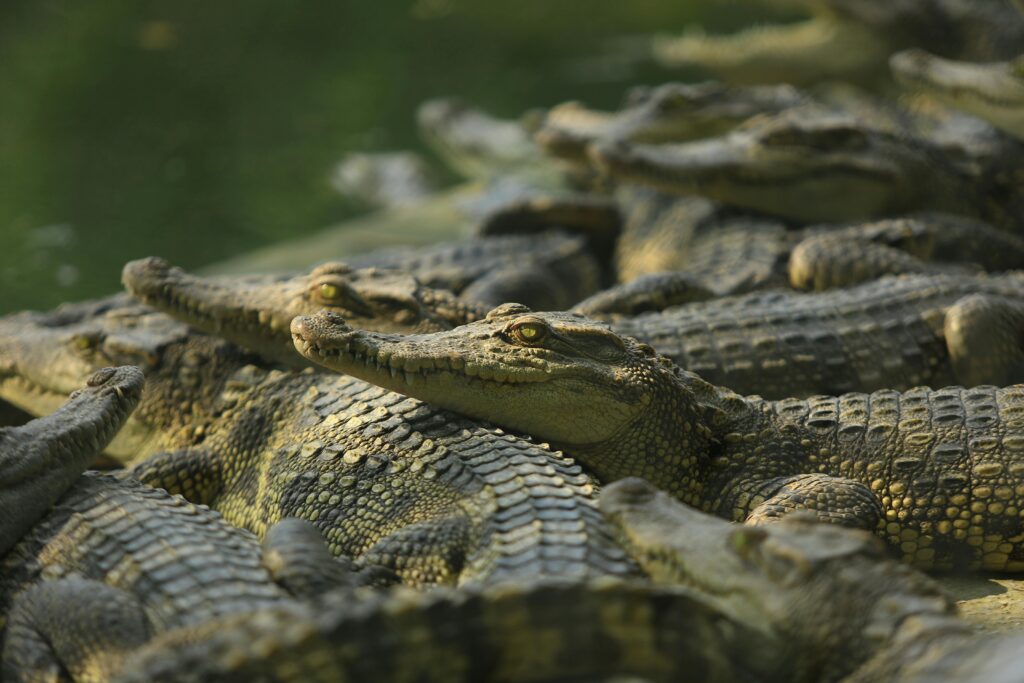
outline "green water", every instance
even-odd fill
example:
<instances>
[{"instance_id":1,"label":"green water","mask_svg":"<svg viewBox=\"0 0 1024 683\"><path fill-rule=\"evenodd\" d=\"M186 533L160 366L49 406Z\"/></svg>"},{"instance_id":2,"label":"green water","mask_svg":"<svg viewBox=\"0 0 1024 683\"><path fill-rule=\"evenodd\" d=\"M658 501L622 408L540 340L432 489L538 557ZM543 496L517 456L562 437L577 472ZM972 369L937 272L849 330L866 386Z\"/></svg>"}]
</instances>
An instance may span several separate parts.
<instances>
[{"instance_id":1,"label":"green water","mask_svg":"<svg viewBox=\"0 0 1024 683\"><path fill-rule=\"evenodd\" d=\"M695 17L694 3L645 0L572 3L555 0L445 0L328 2L249 0L245 2L105 0L3 0L0 11L0 311L43 307L118 290L120 269L125 260L156 254L184 267L195 267L338 223L361 209L337 196L327 180L334 163L348 150L419 148L412 119L416 105L429 97L458 94L496 113L512 117L529 108L574 99L611 107L630 82L654 83L680 76L660 72L651 64L623 57L622 45L656 31L677 31ZM735 6L720 11L714 26L728 27L740 22Z\"/></svg>"}]
</instances>

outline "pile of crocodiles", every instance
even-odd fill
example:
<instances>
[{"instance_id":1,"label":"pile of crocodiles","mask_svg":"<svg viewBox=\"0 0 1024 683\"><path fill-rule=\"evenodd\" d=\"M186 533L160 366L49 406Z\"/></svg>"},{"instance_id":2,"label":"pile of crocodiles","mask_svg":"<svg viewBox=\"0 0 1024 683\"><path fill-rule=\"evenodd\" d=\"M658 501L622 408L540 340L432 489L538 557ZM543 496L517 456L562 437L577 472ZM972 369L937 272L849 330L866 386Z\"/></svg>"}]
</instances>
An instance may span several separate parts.
<instances>
[{"instance_id":1,"label":"pile of crocodiles","mask_svg":"<svg viewBox=\"0 0 1024 683\"><path fill-rule=\"evenodd\" d=\"M4 681L498 681L931 682L1024 680L1024 631L988 632L962 617L937 578L954 573L1024 574L1024 60L1024 15L1000 0L764 0L809 18L718 37L694 33L653 43L658 60L704 70L723 81L634 88L615 112L570 102L505 121L455 99L427 102L417 116L425 139L473 188L447 198L475 234L431 245L339 254L244 275L190 273L155 256L126 263L123 294L0 317L0 664ZM379 205L414 210L441 197L415 154L352 156L337 169L337 186Z\"/></svg>"}]
</instances>

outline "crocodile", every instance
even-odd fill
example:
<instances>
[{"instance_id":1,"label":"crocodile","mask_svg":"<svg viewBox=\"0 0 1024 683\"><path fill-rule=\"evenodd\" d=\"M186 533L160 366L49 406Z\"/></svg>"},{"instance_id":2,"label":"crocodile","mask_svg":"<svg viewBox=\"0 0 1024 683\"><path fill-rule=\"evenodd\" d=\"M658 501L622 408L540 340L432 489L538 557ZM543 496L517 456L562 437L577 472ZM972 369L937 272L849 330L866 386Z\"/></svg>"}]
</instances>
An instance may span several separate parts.
<instances>
[{"instance_id":1,"label":"crocodile","mask_svg":"<svg viewBox=\"0 0 1024 683\"><path fill-rule=\"evenodd\" d=\"M684 589L621 581L579 582L534 580L489 590L437 588L429 592L394 591L386 595L325 596L316 609L298 605L265 611L248 619L226 617L189 632L168 633L139 650L127 662L114 683L143 683L252 681L287 683L335 683L339 681L408 681L450 683L601 681L647 681L654 683L697 680L712 683L765 683L791 681L777 645L759 632L706 606L704 599Z\"/></svg>"},{"instance_id":2,"label":"crocodile","mask_svg":"<svg viewBox=\"0 0 1024 683\"><path fill-rule=\"evenodd\" d=\"M671 196L649 188L626 185L616 192L625 212L622 236L617 244L616 263L620 279L629 286L643 276L676 270L712 295L719 296L787 286L817 291L850 285L887 274L940 272L1001 271L1024 267L1024 238L976 219L937 212L918 212L899 217L852 224L826 224L795 228L778 219L741 212L699 197ZM593 297L607 299L610 294L603 292ZM576 308L587 313L581 302Z\"/></svg>"},{"instance_id":3,"label":"crocodile","mask_svg":"<svg viewBox=\"0 0 1024 683\"><path fill-rule=\"evenodd\" d=\"M400 271L372 268L354 269L343 263L333 262L320 265L306 273L292 277L241 278L205 277L191 274L155 257L128 262L123 269L122 279L128 291L138 300L210 334L219 335L258 353L265 359L301 367L308 364L294 351L289 330L290 320L297 315L314 313L323 309L337 311L358 326L384 331L425 332L446 329L483 317L487 308L459 300L447 290L436 290L421 285L415 278Z\"/></svg>"},{"instance_id":4,"label":"crocodile","mask_svg":"<svg viewBox=\"0 0 1024 683\"><path fill-rule=\"evenodd\" d=\"M228 522L263 536L272 524L287 516L308 519L324 534L330 552L396 571L406 583L495 583L518 577L632 575L636 568L611 539L594 503L595 484L576 463L546 447L356 380L327 373L281 372L221 339L209 337L146 307L122 300L122 307L111 309L111 302L66 306L28 326L25 315L14 316L21 324L0 333L9 380L42 388L36 394L58 397L65 381L113 362L139 365L147 373L147 391L135 414L134 431L122 447L147 456L128 471L133 477L219 511Z\"/></svg>"},{"instance_id":5,"label":"crocodile","mask_svg":"<svg viewBox=\"0 0 1024 683\"><path fill-rule=\"evenodd\" d=\"M1015 137L1024 140L1024 55L1011 61L989 63L972 63L943 59L918 48L894 54L890 60L890 67L897 81L910 89L921 91L945 104L977 116Z\"/></svg>"},{"instance_id":6,"label":"crocodile","mask_svg":"<svg viewBox=\"0 0 1024 683\"><path fill-rule=\"evenodd\" d=\"M313 361L454 411L543 439L573 457L602 482L639 475L690 504L728 519L764 524L795 510L808 510L823 521L876 530L906 560L931 569L975 568L1024 572L1024 468L1014 457L1024 446L1024 386L895 390L773 401L738 395L680 368L647 345L612 331L607 325L569 313L535 313L520 305L508 304L491 311L486 319L451 330L422 335L399 335L354 330L332 313L296 318L291 325L297 349ZM873 353L870 361L882 365L887 355Z\"/></svg>"},{"instance_id":7,"label":"crocodile","mask_svg":"<svg viewBox=\"0 0 1024 683\"><path fill-rule=\"evenodd\" d=\"M332 185L342 196L360 201L374 207L400 207L417 205L437 192L438 185L427 163L419 156L411 152L377 152L373 153L349 153L337 164L331 178Z\"/></svg>"},{"instance_id":8,"label":"crocodile","mask_svg":"<svg viewBox=\"0 0 1024 683\"><path fill-rule=\"evenodd\" d=\"M949 384L1005 384L1024 380L1024 356L1018 340L1024 321L1024 279L1018 271L1002 275L895 275L845 289L811 293L778 291L760 292L699 302L632 316L605 316L617 334L635 337L688 370L743 394L755 393L770 398L909 388L920 385L941 386Z\"/></svg>"},{"instance_id":9,"label":"crocodile","mask_svg":"<svg viewBox=\"0 0 1024 683\"><path fill-rule=\"evenodd\" d=\"M657 36L653 43L654 58L667 67L697 67L729 82L742 83L786 82L801 85L833 79L877 84L890 54L905 48L920 47L949 58L979 61L1006 59L1018 53L1024 41L1024 20L1005 3L958 0L797 0L796 5L810 16L796 23L759 25L730 35L708 35L693 29L679 37ZM771 0L764 4L790 10L794 2Z\"/></svg>"},{"instance_id":10,"label":"crocodile","mask_svg":"<svg viewBox=\"0 0 1024 683\"><path fill-rule=\"evenodd\" d=\"M534 140L546 153L576 164L587 164L586 146L597 140L621 140L646 143L679 142L723 134L757 114L781 111L807 103L807 97L789 85L759 86L744 88L731 87L715 82L705 82L696 84L670 83L651 88L641 87L633 88L628 94L623 108L614 112L592 110L576 100L555 106L546 112L534 136Z\"/></svg>"},{"instance_id":11,"label":"crocodile","mask_svg":"<svg viewBox=\"0 0 1024 683\"><path fill-rule=\"evenodd\" d=\"M620 141L598 141L587 148L595 167L618 181L643 184L674 194L697 194L724 203L800 222L838 222L868 219L921 210L943 211L985 219L998 227L1018 230L1024 211L1024 194L1020 180L1021 145L1007 138L994 147L967 145L958 151L925 138L886 130L837 111L801 109L751 120L725 136L681 144L650 145Z\"/></svg>"},{"instance_id":12,"label":"crocodile","mask_svg":"<svg viewBox=\"0 0 1024 683\"><path fill-rule=\"evenodd\" d=\"M452 170L467 178L488 178L495 175L510 173L544 174L544 156L530 138L530 115L526 115L522 121L499 119L461 99L452 97L428 100L418 107L416 118L420 136Z\"/></svg>"},{"instance_id":13,"label":"crocodile","mask_svg":"<svg viewBox=\"0 0 1024 683\"><path fill-rule=\"evenodd\" d=\"M598 290L606 281L605 266L594 252L590 240L583 235L551 230L534 235L532 231L525 234L497 234L458 241L444 242L425 247L388 247L352 257L347 262L354 268L376 267L402 270L414 276L427 287L450 290L464 300L492 306L509 301L522 301L543 308L564 309Z\"/></svg>"},{"instance_id":14,"label":"crocodile","mask_svg":"<svg viewBox=\"0 0 1024 683\"><path fill-rule=\"evenodd\" d=\"M16 313L0 318L0 398L37 417L54 411L94 372L104 366L121 364L139 366L149 378L145 398L105 451L115 461L126 462L165 449L194 434L200 434L213 416L202 410L222 389L223 379L248 364L260 364L260 358L220 339L194 332L188 325L133 301L126 293L101 299L62 305L52 311Z\"/></svg>"},{"instance_id":15,"label":"crocodile","mask_svg":"<svg viewBox=\"0 0 1024 683\"><path fill-rule=\"evenodd\" d=\"M641 479L627 478L605 488L599 504L627 546L656 582L686 586L731 617L771 635L778 642L794 680L854 683L1007 681L1020 679L1022 637L1018 634L995 636L981 634L957 616L953 603L930 578L888 557L879 541L864 531L818 524L797 514L767 526L737 525L709 516L685 505Z\"/></svg>"},{"instance_id":16,"label":"crocodile","mask_svg":"<svg viewBox=\"0 0 1024 683\"><path fill-rule=\"evenodd\" d=\"M4 516L0 531L0 612L6 615L3 632L3 676L9 681L56 680L61 672L79 681L106 681L122 659L153 635L232 614L269 608L294 598L313 599L318 590L350 590L364 583L386 581L386 573L370 570L360 572L329 555L318 532L307 522L289 520L272 529L263 548L252 534L227 525L216 513L189 504L180 498L112 475L84 471L93 457L107 443L142 397L143 375L136 367L102 368L56 412L0 434L0 476L4 483Z\"/></svg>"}]
</instances>

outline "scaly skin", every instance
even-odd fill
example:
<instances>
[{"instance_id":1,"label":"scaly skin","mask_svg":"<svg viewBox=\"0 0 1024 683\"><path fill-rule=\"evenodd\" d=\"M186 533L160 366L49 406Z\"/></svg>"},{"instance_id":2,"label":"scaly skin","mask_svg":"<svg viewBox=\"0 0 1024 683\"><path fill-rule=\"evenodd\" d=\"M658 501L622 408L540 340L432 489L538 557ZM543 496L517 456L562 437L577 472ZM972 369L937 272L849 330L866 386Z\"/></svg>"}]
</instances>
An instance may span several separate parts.
<instances>
[{"instance_id":1,"label":"scaly skin","mask_svg":"<svg viewBox=\"0 0 1024 683\"><path fill-rule=\"evenodd\" d=\"M413 277L400 272L368 268L355 270L342 263L328 263L316 267L308 273L292 277L238 278L193 276L157 257L127 263L121 276L126 288L136 299L208 333L218 335L256 352L270 360L300 367L308 365L294 350L288 328L292 318L326 309L345 315L354 324L381 331L423 332L447 329L484 316L484 307L459 301L449 291L426 288Z\"/></svg>"},{"instance_id":2,"label":"scaly skin","mask_svg":"<svg viewBox=\"0 0 1024 683\"><path fill-rule=\"evenodd\" d=\"M1024 353L1018 340L1024 325L1024 278L1018 272L998 276L968 275L909 275L889 277L845 289L814 293L760 292L683 305L629 317L606 315L616 333L640 339L684 368L742 394L755 394L774 399L892 388L902 391L921 384L937 387L949 384L1007 384L1024 380Z\"/></svg>"},{"instance_id":3,"label":"scaly skin","mask_svg":"<svg viewBox=\"0 0 1024 683\"><path fill-rule=\"evenodd\" d=\"M985 151L992 158L970 157L971 149L953 156L925 139L889 132L839 113L801 109L762 119L754 119L728 135L688 144L654 145L597 142L587 150L597 167L618 181L640 183L669 193L697 194L723 203L803 222L838 222L867 219L917 210L942 211L980 217L1002 227L1019 228L1024 202L1016 174L1020 158L1018 146L1007 140L999 154Z\"/></svg>"},{"instance_id":4,"label":"scaly skin","mask_svg":"<svg viewBox=\"0 0 1024 683\"><path fill-rule=\"evenodd\" d=\"M0 428L0 515L4 519L0 529L0 555L6 554L45 513L110 441L127 419L141 397L144 375L136 368L128 366L119 369L107 368L99 371L89 378L84 389L71 394L66 403L50 415L32 420L23 426Z\"/></svg>"},{"instance_id":5,"label":"scaly skin","mask_svg":"<svg viewBox=\"0 0 1024 683\"><path fill-rule=\"evenodd\" d=\"M715 296L790 286L817 291L851 285L888 274L969 272L973 270L1001 271L1024 267L1024 238L971 218L947 214L922 212L899 218L849 225L818 225L797 229L770 218L740 213L702 198L670 196L648 188L626 186L616 193L624 208L625 219L616 257L620 279L628 285L646 275L675 270ZM573 308L582 312L627 312L596 308L588 309L581 303ZM609 299L609 293L603 291L591 298Z\"/></svg>"},{"instance_id":6,"label":"scaly skin","mask_svg":"<svg viewBox=\"0 0 1024 683\"><path fill-rule=\"evenodd\" d=\"M586 145L597 140L619 140L646 143L681 142L723 134L757 114L782 111L807 102L807 98L788 85L735 88L712 82L696 84L669 83L657 87L632 90L622 109L614 112L594 111L575 101L560 104L547 112L534 136L535 140L547 153L578 164L587 164Z\"/></svg>"},{"instance_id":7,"label":"scaly skin","mask_svg":"<svg viewBox=\"0 0 1024 683\"><path fill-rule=\"evenodd\" d=\"M353 268L378 267L401 270L414 276L427 287L450 290L465 301L492 306L512 300L558 310L566 308L596 291L603 283L603 265L596 260L586 238L552 230L540 234L496 235L438 244L427 247L399 247L382 249L349 259L349 263Z\"/></svg>"},{"instance_id":8,"label":"scaly skin","mask_svg":"<svg viewBox=\"0 0 1024 683\"><path fill-rule=\"evenodd\" d=\"M125 294L104 299L63 305L52 311L19 313L0 318L0 397L33 415L44 415L52 412L97 369L113 364L134 365L142 369L149 380L143 401L108 447L106 453L122 463L202 438L202 433L215 417L206 409L224 390L229 377L245 364L258 362L258 358L224 341L196 333L185 324L133 301Z\"/></svg>"},{"instance_id":9,"label":"scaly skin","mask_svg":"<svg viewBox=\"0 0 1024 683\"><path fill-rule=\"evenodd\" d=\"M594 484L576 465L556 452L349 378L323 373L286 373L251 364L253 359L227 342L202 335L177 322L124 300L120 309L93 303L65 307L27 326L27 315L11 316L21 324L4 337L4 357L18 367L8 377L27 393L25 376L53 380L73 376L99 362L132 362L145 368L148 389L135 415L134 444L153 455L132 470L141 480L219 510L228 521L262 536L272 524L287 516L311 520L322 531L333 554L357 557L367 563L385 564L412 584L498 581L525 576L590 576L631 574L632 565L610 538L593 504ZM46 395L59 398L58 385L50 383Z\"/></svg>"},{"instance_id":10,"label":"scaly skin","mask_svg":"<svg viewBox=\"0 0 1024 683\"><path fill-rule=\"evenodd\" d=\"M329 589L359 586L360 578L328 555L318 532L294 519L276 529L266 548L276 561L273 569L264 566L259 545L253 535L226 525L217 515L160 491L98 473L83 473L94 455L109 441L142 396L143 374L134 366L101 369L54 414L0 434L0 479L5 487L0 542L0 610L5 616L3 633L3 675L7 681L56 680L60 672L79 681L107 681L125 655L157 632L186 627L229 614L268 608L290 597L276 582L275 575L286 575L295 587L317 585Z\"/></svg>"},{"instance_id":11,"label":"scaly skin","mask_svg":"<svg viewBox=\"0 0 1024 683\"><path fill-rule=\"evenodd\" d=\"M770 526L739 526L708 516L682 504L640 479L627 479L611 485L601 495L600 507L615 525L623 541L657 583L684 584L725 614L775 638L794 680L857 683L905 681L927 671L933 676L922 680L962 680L950 675L954 666L961 672L969 671L963 660L978 662L978 651L991 653L1010 642L1022 643L1020 636L1005 638L983 636L956 616L954 604L931 579L887 557L881 544L865 532L818 524L795 516ZM943 666L935 666L936 655L943 659ZM971 680L1011 680L1001 678Z\"/></svg>"},{"instance_id":12,"label":"scaly skin","mask_svg":"<svg viewBox=\"0 0 1024 683\"><path fill-rule=\"evenodd\" d=\"M209 624L198 641L171 635L155 640L128 663L116 683L154 683L186 680L201 683L247 681L290 683L335 683L339 681L397 681L489 683L636 680L664 683L694 680L723 683L792 681L774 643L738 621L726 619L684 589L609 581L582 583L529 581L486 591L437 589L428 593L396 592L386 595L327 596L316 610L298 607L265 611L251 619L227 619Z\"/></svg>"},{"instance_id":13,"label":"scaly skin","mask_svg":"<svg viewBox=\"0 0 1024 683\"><path fill-rule=\"evenodd\" d=\"M487 319L445 332L403 336L352 330L332 314L297 318L291 325L297 348L313 361L452 410L529 434L562 448L603 481L641 475L689 504L729 519L763 524L798 509L808 509L824 521L876 529L907 560L934 569L961 567L1024 571L1024 530L1019 512L1024 508L1024 475L1014 456L1024 445L1024 387L893 391L768 402L758 397L744 398L685 371L633 339L615 334L606 325L567 313L535 313L512 303L491 312ZM393 378L390 367L403 367L404 377Z\"/></svg>"},{"instance_id":14,"label":"scaly skin","mask_svg":"<svg viewBox=\"0 0 1024 683\"><path fill-rule=\"evenodd\" d=\"M792 24L772 24L757 26L726 36L707 36L695 31L678 38L660 37L654 41L654 55L665 66L683 66L703 69L727 81L738 83L784 82L806 84L827 80L858 80L876 83L890 54L901 49L919 46L947 57L977 61L1009 58L1016 54L1024 42L1024 22L1005 3L962 0L801 0L795 4L808 11L809 19ZM783 8L788 10L792 4L787 2Z\"/></svg>"},{"instance_id":15,"label":"scaly skin","mask_svg":"<svg viewBox=\"0 0 1024 683\"><path fill-rule=\"evenodd\" d=\"M1024 56L1011 61L979 64L944 59L920 50L909 50L894 55L889 63L896 80L910 89L921 91L945 104L982 118L1019 139L1024 140Z\"/></svg>"}]
</instances>

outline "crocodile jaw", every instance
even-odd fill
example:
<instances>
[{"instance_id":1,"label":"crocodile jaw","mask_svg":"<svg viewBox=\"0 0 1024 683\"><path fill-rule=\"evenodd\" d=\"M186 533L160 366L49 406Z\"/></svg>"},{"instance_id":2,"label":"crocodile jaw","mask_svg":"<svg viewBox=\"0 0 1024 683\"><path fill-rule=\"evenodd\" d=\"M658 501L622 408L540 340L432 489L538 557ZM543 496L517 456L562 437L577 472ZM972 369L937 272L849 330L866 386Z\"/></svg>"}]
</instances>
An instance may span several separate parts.
<instances>
[{"instance_id":1,"label":"crocodile jaw","mask_svg":"<svg viewBox=\"0 0 1024 683\"><path fill-rule=\"evenodd\" d=\"M293 317L328 309L343 315L356 326L381 331L424 332L451 328L454 318L461 322L472 314L471 310L445 292L425 288L414 278L403 273L373 269L353 270L340 263L323 264L306 274L289 278L265 276L224 279L192 275L155 257L127 263L123 271L123 282L130 293L142 301L198 329L227 339L271 360L302 368L310 364L295 351L288 328ZM318 297L318 289L325 285L333 288L337 298L336 304Z\"/></svg>"},{"instance_id":2,"label":"crocodile jaw","mask_svg":"<svg viewBox=\"0 0 1024 683\"><path fill-rule=\"evenodd\" d=\"M492 354L482 334L472 337L475 328L486 326L486 321L428 335L392 335L351 329L335 316L326 314L310 317L297 317L291 328L296 349L305 357L328 368L459 413L522 431L565 447L598 443L610 438L638 415L647 398L617 382L622 392L607 391L605 387L617 385L614 372L594 364L592 376L567 363L530 356L520 359L514 354ZM578 396L587 396L586 410L579 410Z\"/></svg>"},{"instance_id":3,"label":"crocodile jaw","mask_svg":"<svg viewBox=\"0 0 1024 683\"><path fill-rule=\"evenodd\" d=\"M591 159L602 171L618 179L651 185L669 193L697 194L722 202L806 222L834 222L870 218L887 212L904 199L905 189L899 179L898 169L887 160L837 156L826 152L810 154L764 154L747 132L739 131L723 138L678 145L629 145L622 143L597 143L589 148Z\"/></svg>"},{"instance_id":4,"label":"crocodile jaw","mask_svg":"<svg viewBox=\"0 0 1024 683\"><path fill-rule=\"evenodd\" d=\"M946 104L982 118L1019 139L1024 139L1024 59L1006 63L976 64L944 59L921 50L915 49L898 53L890 59L890 66L897 81L908 87L922 91Z\"/></svg>"},{"instance_id":5,"label":"crocodile jaw","mask_svg":"<svg viewBox=\"0 0 1024 683\"><path fill-rule=\"evenodd\" d=\"M670 68L686 67L703 69L731 83L746 84L788 82L797 86L831 78L854 78L871 75L892 51L877 31L829 16L817 16L797 24L759 26L723 36L707 36L699 32L691 32L680 37L661 36L655 39L653 50L656 60Z\"/></svg>"}]
</instances>

